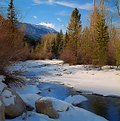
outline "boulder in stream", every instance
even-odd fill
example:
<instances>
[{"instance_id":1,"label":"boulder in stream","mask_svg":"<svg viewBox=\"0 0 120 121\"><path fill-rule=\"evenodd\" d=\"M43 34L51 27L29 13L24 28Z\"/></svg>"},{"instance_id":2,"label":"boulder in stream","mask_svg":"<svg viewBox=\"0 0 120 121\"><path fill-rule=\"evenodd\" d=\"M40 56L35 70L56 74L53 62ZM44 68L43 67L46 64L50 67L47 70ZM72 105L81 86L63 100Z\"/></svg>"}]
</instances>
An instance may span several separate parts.
<instances>
[{"instance_id":1,"label":"boulder in stream","mask_svg":"<svg viewBox=\"0 0 120 121\"><path fill-rule=\"evenodd\" d=\"M3 102L5 105L5 114L6 118L11 118L9 119L14 118L20 116L22 113L26 111L26 106L24 102L18 94L14 91L8 88L5 88L1 95L3 100Z\"/></svg>"}]
</instances>

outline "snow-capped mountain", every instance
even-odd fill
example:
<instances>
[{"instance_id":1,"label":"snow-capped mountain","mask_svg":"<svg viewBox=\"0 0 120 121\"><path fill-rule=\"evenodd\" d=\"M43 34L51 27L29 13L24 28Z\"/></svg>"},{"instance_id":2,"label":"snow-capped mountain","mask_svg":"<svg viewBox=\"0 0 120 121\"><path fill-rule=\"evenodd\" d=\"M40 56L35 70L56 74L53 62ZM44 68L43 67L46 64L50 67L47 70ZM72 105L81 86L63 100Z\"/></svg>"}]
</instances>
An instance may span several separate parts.
<instances>
[{"instance_id":1,"label":"snow-capped mountain","mask_svg":"<svg viewBox=\"0 0 120 121\"><path fill-rule=\"evenodd\" d=\"M53 33L57 34L58 33L55 29L45 26L41 25L37 25L26 23L19 23L19 27L23 26L24 27L23 31L26 32L24 33L30 37L35 38L33 39L37 39L42 36L46 34Z\"/></svg>"}]
</instances>

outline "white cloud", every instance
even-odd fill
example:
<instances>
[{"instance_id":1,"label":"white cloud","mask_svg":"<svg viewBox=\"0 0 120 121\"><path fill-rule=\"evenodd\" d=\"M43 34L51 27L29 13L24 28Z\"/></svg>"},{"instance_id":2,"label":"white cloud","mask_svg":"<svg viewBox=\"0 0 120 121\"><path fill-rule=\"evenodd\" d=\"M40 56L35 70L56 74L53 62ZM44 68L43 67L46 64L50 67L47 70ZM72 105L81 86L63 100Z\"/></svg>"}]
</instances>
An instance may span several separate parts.
<instances>
[{"instance_id":1,"label":"white cloud","mask_svg":"<svg viewBox=\"0 0 120 121\"><path fill-rule=\"evenodd\" d=\"M76 3L68 2L62 2L59 0L60 1L52 0L34 0L32 1L36 4L40 4L44 2L45 3L55 4L68 7L72 8L76 8L86 10L91 10L93 5L93 3L88 3L81 5Z\"/></svg>"},{"instance_id":2,"label":"white cloud","mask_svg":"<svg viewBox=\"0 0 120 121\"><path fill-rule=\"evenodd\" d=\"M48 0L49 4L50 3L54 2L54 0Z\"/></svg>"},{"instance_id":3,"label":"white cloud","mask_svg":"<svg viewBox=\"0 0 120 121\"><path fill-rule=\"evenodd\" d=\"M46 2L50 3L53 3L55 1L53 0L31 0L36 4L40 4L44 2L48 3Z\"/></svg>"},{"instance_id":4,"label":"white cloud","mask_svg":"<svg viewBox=\"0 0 120 121\"><path fill-rule=\"evenodd\" d=\"M34 0L32 1L36 4L40 4L41 2L41 0Z\"/></svg>"},{"instance_id":5,"label":"white cloud","mask_svg":"<svg viewBox=\"0 0 120 121\"><path fill-rule=\"evenodd\" d=\"M72 8L76 8L86 10L91 10L93 5L94 4L88 3L81 5L73 3L68 2L70 3L66 2L58 2L60 1L56 2L58 1L54 2L54 3L59 5L68 7Z\"/></svg>"},{"instance_id":6,"label":"white cloud","mask_svg":"<svg viewBox=\"0 0 120 121\"><path fill-rule=\"evenodd\" d=\"M61 22L63 21L59 18L56 19L60 22Z\"/></svg>"},{"instance_id":7,"label":"white cloud","mask_svg":"<svg viewBox=\"0 0 120 121\"><path fill-rule=\"evenodd\" d=\"M33 16L34 19L37 19L37 16Z\"/></svg>"},{"instance_id":8,"label":"white cloud","mask_svg":"<svg viewBox=\"0 0 120 121\"><path fill-rule=\"evenodd\" d=\"M52 28L55 28L55 25L51 23L46 22L42 22L36 25L41 25Z\"/></svg>"}]
</instances>

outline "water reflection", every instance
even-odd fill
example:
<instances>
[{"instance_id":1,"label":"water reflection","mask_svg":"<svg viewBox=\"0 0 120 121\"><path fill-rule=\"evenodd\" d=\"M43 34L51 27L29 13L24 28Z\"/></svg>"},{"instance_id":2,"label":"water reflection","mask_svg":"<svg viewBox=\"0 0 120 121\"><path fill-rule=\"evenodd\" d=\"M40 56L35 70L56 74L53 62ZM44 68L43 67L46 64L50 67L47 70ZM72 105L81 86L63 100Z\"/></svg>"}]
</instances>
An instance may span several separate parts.
<instances>
[{"instance_id":1,"label":"water reflection","mask_svg":"<svg viewBox=\"0 0 120 121\"><path fill-rule=\"evenodd\" d=\"M104 117L110 121L120 121L120 98L116 97L106 97L102 96L90 95L83 95L86 96L88 99L88 101L83 102L80 104L78 106L94 113L103 117Z\"/></svg>"}]
</instances>

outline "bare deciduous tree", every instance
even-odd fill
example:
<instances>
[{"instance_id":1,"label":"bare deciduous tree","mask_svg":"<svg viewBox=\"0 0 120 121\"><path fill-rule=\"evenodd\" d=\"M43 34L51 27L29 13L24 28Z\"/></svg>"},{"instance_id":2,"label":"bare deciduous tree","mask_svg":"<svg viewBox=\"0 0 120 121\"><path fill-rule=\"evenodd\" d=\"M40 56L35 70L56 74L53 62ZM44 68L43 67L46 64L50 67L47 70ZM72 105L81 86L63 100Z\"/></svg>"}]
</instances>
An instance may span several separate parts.
<instances>
[{"instance_id":1,"label":"bare deciduous tree","mask_svg":"<svg viewBox=\"0 0 120 121\"><path fill-rule=\"evenodd\" d=\"M1 16L0 17L0 69L3 69L9 62L11 60L19 58L23 53L24 49L22 48L24 48L23 44L23 40L24 34L19 30L15 28L13 29L12 30L13 26L10 21L6 20Z\"/></svg>"},{"instance_id":2,"label":"bare deciduous tree","mask_svg":"<svg viewBox=\"0 0 120 121\"><path fill-rule=\"evenodd\" d=\"M120 15L120 1L119 0L115 0L115 5L117 9L118 13L119 17Z\"/></svg>"}]
</instances>

